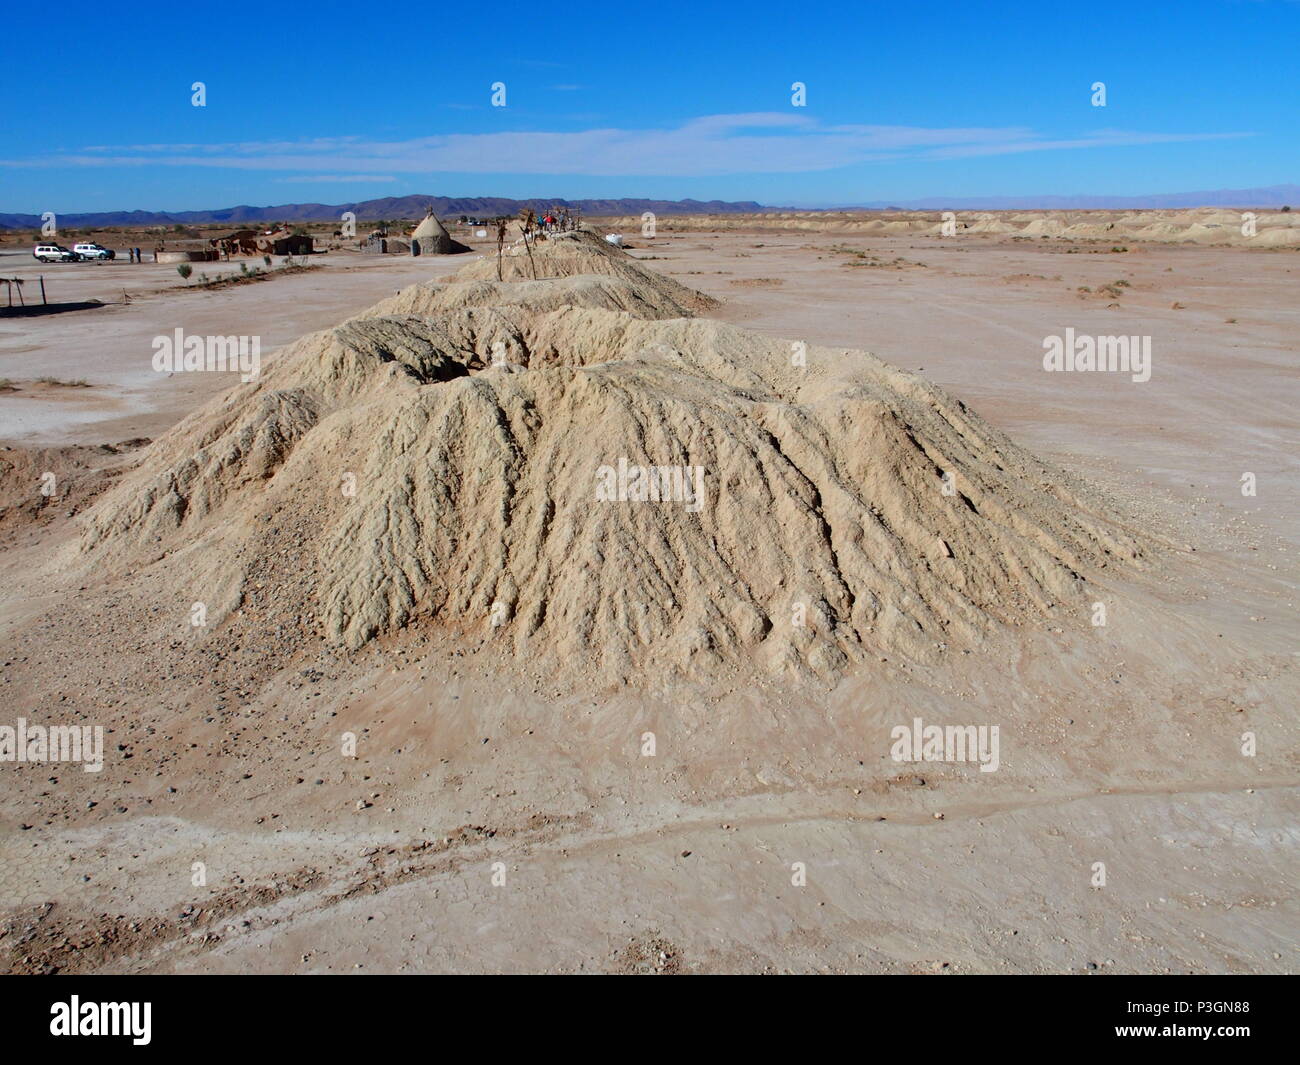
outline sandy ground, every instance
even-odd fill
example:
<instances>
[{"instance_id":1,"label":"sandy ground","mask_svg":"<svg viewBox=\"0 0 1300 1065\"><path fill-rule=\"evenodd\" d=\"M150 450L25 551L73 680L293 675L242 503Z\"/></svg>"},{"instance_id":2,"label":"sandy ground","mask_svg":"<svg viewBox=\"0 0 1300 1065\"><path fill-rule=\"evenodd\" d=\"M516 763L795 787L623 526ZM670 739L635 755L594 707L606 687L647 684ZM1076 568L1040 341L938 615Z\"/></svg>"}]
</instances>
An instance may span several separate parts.
<instances>
[{"instance_id":1,"label":"sandy ground","mask_svg":"<svg viewBox=\"0 0 1300 1065\"><path fill-rule=\"evenodd\" d=\"M1152 572L1117 589L1109 625L1082 637L1073 626L1009 632L939 664L889 662L823 689L762 685L645 692L558 690L547 677L520 675L492 644L467 649L421 627L352 655L328 657L212 689L171 672L165 648L125 647L114 657L79 655L74 626L109 627L153 606L143 600L60 622L40 584L22 579L33 558L68 541L71 523L59 514L7 534L0 625L5 715L111 721L105 771L8 763L0 815L0 958L11 971L441 971L1294 972L1298 964L1296 659L1297 357L1296 251L1146 244L1128 250L974 235L951 239L702 230L631 242L648 265L723 300L717 317L808 344L866 348L947 388L1030 449L1098 483L1160 541ZM126 305L41 319L0 320L0 372L21 387L0 397L4 437L13 445L95 443L153 435L224 383L160 381L148 367L149 337L173 329L262 334L264 351L440 271L418 261L331 257L321 271L216 292L139 296ZM888 729L911 720L1001 725L1002 768L891 762ZM1064 330L1153 336L1152 380L1043 372L1042 338ZM123 275L131 292L170 284L162 267L85 266L59 299L110 298ZM94 400L58 398L24 384L41 375L88 378ZM339 754L345 730L360 737L355 760ZM1241 495L1244 472L1256 474L1258 496ZM1254 758L1239 751L1246 731L1258 737ZM40 640L57 645L32 670Z\"/></svg>"},{"instance_id":2,"label":"sandy ground","mask_svg":"<svg viewBox=\"0 0 1300 1065\"><path fill-rule=\"evenodd\" d=\"M23 298L29 305L40 303L38 277L44 276L50 304L102 301L103 307L69 311L38 318L0 318L0 376L10 379L20 390L0 394L0 437L30 443L96 442L153 436L231 384L222 374L159 375L152 367L154 337L183 329L186 335L259 336L263 359L302 334L330 326L413 282L456 267L466 256L417 259L407 256L377 256L340 251L309 257L312 270L208 292L196 287L200 273L213 280L240 275L238 263L194 263L189 285L179 277L173 264L109 262L38 264L27 251L0 254L0 273L25 279ZM33 385L39 377L86 381L90 387L52 391Z\"/></svg>"}]
</instances>

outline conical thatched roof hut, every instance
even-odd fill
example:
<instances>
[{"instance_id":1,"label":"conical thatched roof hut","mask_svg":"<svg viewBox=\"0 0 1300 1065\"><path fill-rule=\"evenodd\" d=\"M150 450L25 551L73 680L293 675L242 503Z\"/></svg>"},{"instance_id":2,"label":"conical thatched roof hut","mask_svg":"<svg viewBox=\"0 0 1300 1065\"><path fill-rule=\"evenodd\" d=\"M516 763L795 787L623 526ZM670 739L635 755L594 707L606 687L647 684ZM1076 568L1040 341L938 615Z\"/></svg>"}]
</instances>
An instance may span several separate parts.
<instances>
[{"instance_id":1,"label":"conical thatched roof hut","mask_svg":"<svg viewBox=\"0 0 1300 1065\"><path fill-rule=\"evenodd\" d=\"M472 251L472 249L454 240L430 209L426 216L419 224L412 235L411 242L411 255L416 256L423 254L433 254L446 255Z\"/></svg>"}]
</instances>

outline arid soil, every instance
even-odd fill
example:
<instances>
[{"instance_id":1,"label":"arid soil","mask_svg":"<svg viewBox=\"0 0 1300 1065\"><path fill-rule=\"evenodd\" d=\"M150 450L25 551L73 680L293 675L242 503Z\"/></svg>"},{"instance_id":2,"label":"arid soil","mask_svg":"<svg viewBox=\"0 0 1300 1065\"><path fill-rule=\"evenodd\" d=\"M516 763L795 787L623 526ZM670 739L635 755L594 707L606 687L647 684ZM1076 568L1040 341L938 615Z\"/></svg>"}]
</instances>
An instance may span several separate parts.
<instances>
[{"instance_id":1,"label":"arid soil","mask_svg":"<svg viewBox=\"0 0 1300 1065\"><path fill-rule=\"evenodd\" d=\"M186 334L257 335L264 355L310 330L319 329L367 307L413 281L428 277L434 260L346 253L313 256L308 271L240 283L234 288L204 289L198 282L200 272L213 280L240 277L239 263L196 263L189 284L180 278L174 265L117 261L53 265L36 263L27 247L0 255L0 273L25 279L22 299L29 305L40 304L39 277L44 276L50 304L80 304L98 301L103 305L37 317L0 317L0 374L18 390L0 393L2 438L64 443L156 435L230 384L222 375L197 374L160 377L151 366L153 338L182 328ZM28 403L40 377L87 381L88 388L61 390Z\"/></svg>"},{"instance_id":2,"label":"arid soil","mask_svg":"<svg viewBox=\"0 0 1300 1065\"><path fill-rule=\"evenodd\" d=\"M466 263L327 257L318 271L208 292L154 293L118 307L0 323L0 370L19 390L0 394L2 724L103 724L105 767L0 762L0 964L9 972L487 971L704 972L1289 972L1297 969L1296 501L1297 253L1293 248L1065 239L735 229L731 218L714 228L623 232L633 261L587 258L535 283L519 258L501 286L490 258L468 262L461 285L408 288ZM664 463L710 459L710 510L602 502L601 518L574 507L586 466L622 453ZM266 380L248 387L220 374L153 375L148 337L185 331L262 334ZM1065 331L1152 337L1152 377L1043 371L1043 338ZM894 761L891 729L924 723L999 727L1001 764ZM809 634L792 632L790 606L812 575L823 581ZM528 538L539 515L573 545L551 554ZM77 274L75 298L90 298L113 266ZM492 608L512 580L517 596L495 625ZM42 375L87 380L86 389L35 384ZM349 512L338 481L359 473ZM703 634L694 651L674 609Z\"/></svg>"},{"instance_id":3,"label":"arid soil","mask_svg":"<svg viewBox=\"0 0 1300 1065\"><path fill-rule=\"evenodd\" d=\"M1289 208L1198 208L1194 209L1109 210L1101 209L1062 211L1024 210L979 211L893 210L874 212L784 211L716 216L666 216L655 221L662 232L716 231L835 232L864 236L956 237L994 235L1023 240L1105 241L1245 246L1259 248L1300 246L1300 217ZM644 219L640 216L601 219L600 223L640 232Z\"/></svg>"}]
</instances>

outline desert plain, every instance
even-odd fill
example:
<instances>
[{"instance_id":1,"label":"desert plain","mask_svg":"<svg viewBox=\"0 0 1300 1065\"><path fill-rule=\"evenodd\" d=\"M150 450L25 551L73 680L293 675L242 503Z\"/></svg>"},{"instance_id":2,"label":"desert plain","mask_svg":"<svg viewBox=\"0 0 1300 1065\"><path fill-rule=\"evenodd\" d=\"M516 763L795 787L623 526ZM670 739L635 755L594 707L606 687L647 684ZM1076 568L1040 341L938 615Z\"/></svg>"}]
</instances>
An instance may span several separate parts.
<instances>
[{"instance_id":1,"label":"desert plain","mask_svg":"<svg viewBox=\"0 0 1300 1065\"><path fill-rule=\"evenodd\" d=\"M513 255L503 282L488 241L459 257L312 255L307 269L226 287L186 284L169 265L111 263L37 267L26 246L0 246L6 276L44 276L57 300L103 306L0 321L1 692L6 721L104 726L104 765L0 764L0 968L10 972L450 972L1285 973L1297 968L1297 577L1300 231L1284 213L1261 213L1258 238L1239 238L1239 212L1146 212L1140 218L1024 212L964 219L946 236L937 216L726 217L589 219L590 241ZM708 488L703 509L592 499L594 466L638 450L645 462L700 462ZM259 335L266 380L153 370L151 340L180 326L189 334ZM1065 332L1150 337L1151 374L1044 371L1044 338ZM893 730L914 723L999 728L998 763L895 760Z\"/></svg>"}]
</instances>

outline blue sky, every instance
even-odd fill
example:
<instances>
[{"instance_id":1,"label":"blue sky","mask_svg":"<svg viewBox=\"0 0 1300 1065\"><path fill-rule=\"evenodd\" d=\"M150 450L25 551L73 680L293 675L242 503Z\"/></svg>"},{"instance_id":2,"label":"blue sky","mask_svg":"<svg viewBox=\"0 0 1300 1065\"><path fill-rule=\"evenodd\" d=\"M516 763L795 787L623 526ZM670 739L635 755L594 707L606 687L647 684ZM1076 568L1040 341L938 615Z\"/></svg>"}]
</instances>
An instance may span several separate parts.
<instances>
[{"instance_id":1,"label":"blue sky","mask_svg":"<svg viewBox=\"0 0 1300 1065\"><path fill-rule=\"evenodd\" d=\"M5 18L11 55L0 71L6 115L0 138L0 212L193 209L313 201L333 203L404 194L725 199L816 206L939 196L1133 194L1263 186L1299 182L1300 4L1290 0L1181 0L1165 3L784 3L662 3L636 11L619 3L444 5L426 3L120 3L65 0L57 5L11 4ZM1092 107L1092 83L1106 84L1107 107ZM206 107L190 105L194 81L206 84ZM806 84L806 107L791 106L795 81ZM490 105L495 82L506 84L506 107ZM552 33L539 15L557 13Z\"/></svg>"}]
</instances>

